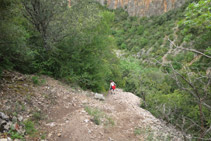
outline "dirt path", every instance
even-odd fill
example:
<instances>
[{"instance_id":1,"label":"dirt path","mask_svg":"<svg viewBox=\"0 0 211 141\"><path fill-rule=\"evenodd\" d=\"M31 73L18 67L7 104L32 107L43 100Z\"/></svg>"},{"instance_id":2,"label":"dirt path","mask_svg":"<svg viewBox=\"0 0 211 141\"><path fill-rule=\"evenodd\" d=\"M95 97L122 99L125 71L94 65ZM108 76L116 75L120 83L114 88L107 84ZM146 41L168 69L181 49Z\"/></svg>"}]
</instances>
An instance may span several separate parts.
<instances>
[{"instance_id":1,"label":"dirt path","mask_svg":"<svg viewBox=\"0 0 211 141\"><path fill-rule=\"evenodd\" d=\"M131 93L125 92L118 88L115 95L108 95L105 101L101 101L94 99L94 93L90 92L82 91L74 91L70 88L66 87L54 82L54 80L48 80L52 93L57 94L57 104L49 110L47 114L49 118L48 121L44 123L46 130L48 131L47 140L54 141L135 141L158 140L168 140L177 141L181 140L181 134L171 127L167 127L164 123L152 116L151 113L139 107L141 99ZM87 112L86 107L90 110L97 110L96 114L101 113L98 117L101 125L97 125L94 119L95 115L91 115Z\"/></svg>"},{"instance_id":2,"label":"dirt path","mask_svg":"<svg viewBox=\"0 0 211 141\"><path fill-rule=\"evenodd\" d=\"M61 82L45 76L39 77L39 79L45 80L45 84L38 85L34 85L31 81L32 76L23 75L19 73L11 72L6 72L0 86L1 90L0 105L1 111L9 115L14 112L18 113L17 117L21 116L25 120L35 117L32 113L40 113L37 120L39 127L38 131L45 133L45 140L50 141L178 141L182 140L182 134L172 127L167 127L164 123L157 119L149 112L141 108L140 107L140 98L129 92L124 92L120 89L117 89L115 95L108 95L105 97L105 101L101 101L94 99L95 93L88 91L83 91L69 86ZM26 141L41 141L41 134L33 138L26 135Z\"/></svg>"}]
</instances>

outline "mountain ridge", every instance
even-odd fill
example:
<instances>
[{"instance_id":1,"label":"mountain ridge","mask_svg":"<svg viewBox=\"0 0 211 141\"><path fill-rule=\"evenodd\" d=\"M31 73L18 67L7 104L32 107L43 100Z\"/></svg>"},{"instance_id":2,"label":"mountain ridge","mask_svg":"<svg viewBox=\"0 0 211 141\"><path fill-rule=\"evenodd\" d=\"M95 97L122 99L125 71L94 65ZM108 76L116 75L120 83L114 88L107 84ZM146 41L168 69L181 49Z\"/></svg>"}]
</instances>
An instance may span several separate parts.
<instances>
[{"instance_id":1,"label":"mountain ridge","mask_svg":"<svg viewBox=\"0 0 211 141\"><path fill-rule=\"evenodd\" d=\"M108 8L111 9L123 8L126 12L127 11L130 16L145 17L160 15L171 10L179 7L183 5L186 1L187 0L95 0L98 1L101 5L105 6L106 4Z\"/></svg>"}]
</instances>

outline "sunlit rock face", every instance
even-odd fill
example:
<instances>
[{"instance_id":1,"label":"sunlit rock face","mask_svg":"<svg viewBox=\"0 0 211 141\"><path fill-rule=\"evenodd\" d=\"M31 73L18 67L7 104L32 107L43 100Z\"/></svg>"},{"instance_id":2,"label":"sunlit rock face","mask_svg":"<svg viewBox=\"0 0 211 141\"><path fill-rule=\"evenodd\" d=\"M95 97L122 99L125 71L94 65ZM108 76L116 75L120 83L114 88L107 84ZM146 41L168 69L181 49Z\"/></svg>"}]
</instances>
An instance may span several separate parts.
<instances>
[{"instance_id":1,"label":"sunlit rock face","mask_svg":"<svg viewBox=\"0 0 211 141\"><path fill-rule=\"evenodd\" d=\"M126 10L129 14L131 16L135 16L142 17L146 16L159 15L168 11L175 8L179 7L183 4L184 4L186 0L96 0L102 5L106 5L111 9L122 8Z\"/></svg>"}]
</instances>

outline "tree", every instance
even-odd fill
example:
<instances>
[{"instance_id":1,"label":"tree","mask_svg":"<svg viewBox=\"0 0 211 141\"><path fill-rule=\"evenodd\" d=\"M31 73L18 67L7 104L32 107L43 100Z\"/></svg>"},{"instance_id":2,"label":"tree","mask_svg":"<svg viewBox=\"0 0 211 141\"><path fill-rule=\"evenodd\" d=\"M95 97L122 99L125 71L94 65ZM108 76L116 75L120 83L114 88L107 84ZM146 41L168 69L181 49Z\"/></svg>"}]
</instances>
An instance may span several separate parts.
<instances>
[{"instance_id":1,"label":"tree","mask_svg":"<svg viewBox=\"0 0 211 141\"><path fill-rule=\"evenodd\" d=\"M67 0L53 0L55 1L49 0L21 0L23 7L23 13L26 19L32 23L37 31L39 32L42 39L44 48L48 50L56 43L62 39L66 36L63 32L64 31L67 24L64 19L65 18L63 15L67 8Z\"/></svg>"},{"instance_id":2,"label":"tree","mask_svg":"<svg viewBox=\"0 0 211 141\"><path fill-rule=\"evenodd\" d=\"M172 76L175 81L180 89L188 92L191 96L192 101L196 104L198 105L198 107L199 121L196 121L194 122L195 126L200 125L197 127L200 127L200 139L203 139L205 136L210 137L211 126L211 122L210 117L211 119L211 114L209 114L211 111L211 78L210 74L204 74L201 72L199 72L195 73L190 71L190 69L185 67L184 69L185 69L183 73L180 72L174 69L172 65L171 64L171 68L173 72L173 74Z\"/></svg>"},{"instance_id":3,"label":"tree","mask_svg":"<svg viewBox=\"0 0 211 141\"><path fill-rule=\"evenodd\" d=\"M0 34L0 65L0 74L3 69L11 69L15 66L20 64L24 62L24 58L27 58L26 52L29 50L26 46L26 44L28 37L28 33L25 27L24 26L25 23L27 23L21 14L20 7L21 5L19 1L13 0L1 0L0 3Z\"/></svg>"},{"instance_id":4,"label":"tree","mask_svg":"<svg viewBox=\"0 0 211 141\"><path fill-rule=\"evenodd\" d=\"M180 26L184 26L183 33L185 35L185 39L187 42L194 38L194 44L197 49L200 49L201 52L206 52L207 54L211 54L210 48L211 46L210 38L211 34L211 0L199 0L201 1L191 3L186 9L185 14L185 19L181 20L179 23Z\"/></svg>"}]
</instances>

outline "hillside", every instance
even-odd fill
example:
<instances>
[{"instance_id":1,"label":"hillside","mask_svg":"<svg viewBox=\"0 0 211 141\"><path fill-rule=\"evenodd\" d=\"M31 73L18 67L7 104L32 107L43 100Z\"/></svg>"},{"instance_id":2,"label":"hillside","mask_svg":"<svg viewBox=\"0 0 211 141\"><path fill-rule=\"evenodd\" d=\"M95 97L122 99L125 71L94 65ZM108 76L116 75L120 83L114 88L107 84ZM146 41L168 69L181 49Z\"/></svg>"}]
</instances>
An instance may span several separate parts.
<instances>
[{"instance_id":1,"label":"hillside","mask_svg":"<svg viewBox=\"0 0 211 141\"><path fill-rule=\"evenodd\" d=\"M107 0L97 0L59 0L55 1L45 0L0 0L0 7L0 88L0 131L2 139L8 136L14 139L39 140L57 140L61 139L68 140L70 133L72 138L76 138L92 140L100 138L104 140L152 140L176 140L175 135L180 139L198 141L211 140L211 42L211 0ZM115 82L119 89L117 95L107 96L110 80ZM93 97L103 97L94 93L103 93L106 97L105 101L97 101ZM160 120L164 121L168 125L172 125L180 131L179 136L174 129L166 127Z\"/></svg>"},{"instance_id":2,"label":"hillside","mask_svg":"<svg viewBox=\"0 0 211 141\"><path fill-rule=\"evenodd\" d=\"M190 0L179 8L171 10L163 15L147 17L133 17L128 15L128 13L121 9L116 9L114 12L116 16L112 26L112 34L116 40L118 48L124 52L120 62L123 73L123 79L126 83L124 90L132 92L143 99L142 107L150 111L155 116L166 121L173 124L179 128L184 132L192 135L196 141L197 139L205 140L210 140L210 131L211 127L210 123L211 115L210 108L211 98L211 89L210 81L211 79L210 70L211 63L210 58L211 53L210 46L211 48L210 11L210 0L204 0L199 1L195 0ZM202 26L203 23L208 26Z\"/></svg>"},{"instance_id":3,"label":"hillside","mask_svg":"<svg viewBox=\"0 0 211 141\"><path fill-rule=\"evenodd\" d=\"M129 92L124 92L120 89L117 90L115 95L107 95L105 101L101 101L94 99L94 92L84 91L79 89L75 89L57 80L44 76L40 76L38 80L45 80L44 84L37 85L33 83L32 78L35 76L25 75L14 72L5 72L3 76L3 81L1 81L1 87L4 86L1 90L1 96L0 100L1 111L9 116L12 120L14 125L15 124L24 129L8 129L14 133L4 134L1 133L0 137L7 136L14 138L17 137L24 138L27 140L40 140L42 139L52 141L56 140L61 141L93 140L100 141L98 140L113 141L131 141L140 140L144 141L153 139L158 140L168 140L177 141L182 140L182 134L171 126L166 126L165 123L156 118L149 112L141 108L140 107L140 98ZM28 132L27 125L23 126L26 121L28 122L34 123L34 127L33 132ZM27 135L24 136L20 131L26 129ZM15 118L19 119L22 116L22 121L14 121ZM19 136L15 136L14 132L17 132ZM95 111L91 115L89 111Z\"/></svg>"},{"instance_id":4,"label":"hillside","mask_svg":"<svg viewBox=\"0 0 211 141\"><path fill-rule=\"evenodd\" d=\"M181 6L185 3L185 0L97 0L101 5L106 6L110 9L113 9L122 8L126 11L127 11L130 16L145 17L160 15L170 10L177 8Z\"/></svg>"}]
</instances>

